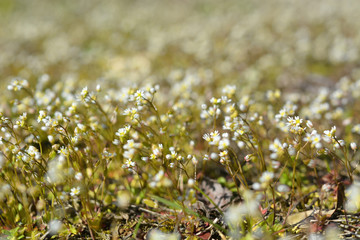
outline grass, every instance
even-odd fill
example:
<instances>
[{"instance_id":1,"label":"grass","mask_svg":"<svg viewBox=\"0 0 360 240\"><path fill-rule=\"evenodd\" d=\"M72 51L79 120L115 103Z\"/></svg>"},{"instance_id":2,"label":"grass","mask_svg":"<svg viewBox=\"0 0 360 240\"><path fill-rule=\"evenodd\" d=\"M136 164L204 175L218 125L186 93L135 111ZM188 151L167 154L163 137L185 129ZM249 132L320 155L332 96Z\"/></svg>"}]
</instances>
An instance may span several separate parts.
<instances>
[{"instance_id":1,"label":"grass","mask_svg":"<svg viewBox=\"0 0 360 240\"><path fill-rule=\"evenodd\" d=\"M228 1L220 4L215 1L174 2L90 1L62 1L49 5L47 1L38 0L36 5L23 2L3 1L0 6L1 17L0 44L5 46L0 68L3 77L0 122L0 237L6 239L304 239L308 238L331 239L359 237L359 134L360 71L357 66L359 58L357 10L360 5L347 6L334 1L303 4L297 1L290 5L284 2L262 3L255 1Z\"/></svg>"}]
</instances>

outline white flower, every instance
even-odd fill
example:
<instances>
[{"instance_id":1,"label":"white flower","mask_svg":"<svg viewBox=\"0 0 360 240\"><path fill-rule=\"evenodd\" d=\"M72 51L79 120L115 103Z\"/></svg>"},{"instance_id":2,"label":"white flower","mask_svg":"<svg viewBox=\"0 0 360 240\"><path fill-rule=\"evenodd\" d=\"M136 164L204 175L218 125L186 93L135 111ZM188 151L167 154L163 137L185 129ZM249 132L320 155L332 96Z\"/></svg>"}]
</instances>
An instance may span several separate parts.
<instances>
[{"instance_id":1,"label":"white flower","mask_svg":"<svg viewBox=\"0 0 360 240\"><path fill-rule=\"evenodd\" d=\"M334 126L330 129L332 130L325 130L324 133L327 138L334 138L335 136L336 130L336 126Z\"/></svg>"},{"instance_id":2,"label":"white flower","mask_svg":"<svg viewBox=\"0 0 360 240\"><path fill-rule=\"evenodd\" d=\"M10 85L7 86L8 91L9 90L16 91L22 90L20 89L29 87L29 84L27 80L23 79L19 79L15 78L17 79L12 80L10 84Z\"/></svg>"},{"instance_id":3,"label":"white flower","mask_svg":"<svg viewBox=\"0 0 360 240\"><path fill-rule=\"evenodd\" d=\"M281 184L277 186L277 191L281 193L286 193L290 191L291 190L289 186L284 184Z\"/></svg>"},{"instance_id":4,"label":"white flower","mask_svg":"<svg viewBox=\"0 0 360 240\"><path fill-rule=\"evenodd\" d=\"M194 156L193 155L192 159L191 159L193 164L196 165L198 162L197 158Z\"/></svg>"},{"instance_id":5,"label":"white flower","mask_svg":"<svg viewBox=\"0 0 360 240\"><path fill-rule=\"evenodd\" d=\"M228 157L228 152L229 151L225 150L221 152L220 151L219 157L220 155L220 163L224 164L229 158Z\"/></svg>"},{"instance_id":6,"label":"white flower","mask_svg":"<svg viewBox=\"0 0 360 240\"><path fill-rule=\"evenodd\" d=\"M120 137L120 138L125 136L130 130L130 126L128 125L127 124L124 128L120 128L115 134L116 136Z\"/></svg>"},{"instance_id":7,"label":"white flower","mask_svg":"<svg viewBox=\"0 0 360 240\"><path fill-rule=\"evenodd\" d=\"M213 152L210 154L210 158L213 160L218 160L219 159L219 155L217 153Z\"/></svg>"},{"instance_id":8,"label":"white flower","mask_svg":"<svg viewBox=\"0 0 360 240\"><path fill-rule=\"evenodd\" d=\"M193 179L188 179L188 182L187 183L188 187L193 187L194 183L195 185L195 180Z\"/></svg>"},{"instance_id":9,"label":"white flower","mask_svg":"<svg viewBox=\"0 0 360 240\"><path fill-rule=\"evenodd\" d=\"M86 127L86 126L80 123L78 123L77 126L81 131L85 131Z\"/></svg>"},{"instance_id":10,"label":"white flower","mask_svg":"<svg viewBox=\"0 0 360 240\"><path fill-rule=\"evenodd\" d=\"M125 109L123 115L129 116L131 120L134 120L139 119L139 115L138 110L137 108L127 108L129 109Z\"/></svg>"},{"instance_id":11,"label":"white flower","mask_svg":"<svg viewBox=\"0 0 360 240\"><path fill-rule=\"evenodd\" d=\"M177 157L177 152L172 148L168 149L170 150L170 154L168 154L166 155L166 159L170 160L171 159L176 159Z\"/></svg>"},{"instance_id":12,"label":"white flower","mask_svg":"<svg viewBox=\"0 0 360 240\"><path fill-rule=\"evenodd\" d=\"M80 94L83 99L85 99L87 96L89 92L88 91L88 87L87 86L83 88Z\"/></svg>"},{"instance_id":13,"label":"white flower","mask_svg":"<svg viewBox=\"0 0 360 240\"><path fill-rule=\"evenodd\" d=\"M62 146L58 151L58 153L66 157L69 156L69 151L66 147Z\"/></svg>"},{"instance_id":14,"label":"white flower","mask_svg":"<svg viewBox=\"0 0 360 240\"><path fill-rule=\"evenodd\" d=\"M299 127L300 125L303 121L303 120L298 117L300 116L295 116L297 117L292 118L294 117L289 117L287 118L288 124L288 126L293 127Z\"/></svg>"},{"instance_id":15,"label":"white flower","mask_svg":"<svg viewBox=\"0 0 360 240\"><path fill-rule=\"evenodd\" d=\"M233 227L231 228L236 228L237 226L242 220L244 216L257 216L260 214L259 209L259 203L255 196L253 192L248 190L244 194L244 201L241 203L237 205L230 206L226 212L224 218L225 216L225 221Z\"/></svg>"},{"instance_id":16,"label":"white flower","mask_svg":"<svg viewBox=\"0 0 360 240\"><path fill-rule=\"evenodd\" d=\"M230 144L230 143L229 139L225 138L219 141L219 150L222 150L227 148Z\"/></svg>"},{"instance_id":17,"label":"white flower","mask_svg":"<svg viewBox=\"0 0 360 240\"><path fill-rule=\"evenodd\" d=\"M141 143L135 143L133 139L129 139L128 141L127 139L127 142L124 146L123 148L128 150L137 148L141 147Z\"/></svg>"},{"instance_id":18,"label":"white flower","mask_svg":"<svg viewBox=\"0 0 360 240\"><path fill-rule=\"evenodd\" d=\"M284 108L280 110L279 114L275 115L275 118L278 119L285 118L287 115L287 110Z\"/></svg>"},{"instance_id":19,"label":"white flower","mask_svg":"<svg viewBox=\"0 0 360 240\"><path fill-rule=\"evenodd\" d=\"M144 99L144 91L140 90L138 90L134 93L133 98L134 96L135 100L139 102Z\"/></svg>"},{"instance_id":20,"label":"white flower","mask_svg":"<svg viewBox=\"0 0 360 240\"><path fill-rule=\"evenodd\" d=\"M347 211L354 212L360 210L360 182L356 182L356 180L350 187L347 191L348 194L346 195L348 196L347 201L345 207Z\"/></svg>"},{"instance_id":21,"label":"white flower","mask_svg":"<svg viewBox=\"0 0 360 240\"><path fill-rule=\"evenodd\" d=\"M355 124L357 125L353 126L352 131L353 132L359 134L360 134L360 124Z\"/></svg>"},{"instance_id":22,"label":"white flower","mask_svg":"<svg viewBox=\"0 0 360 240\"><path fill-rule=\"evenodd\" d=\"M54 136L50 135L47 136L49 137L47 137L50 143L53 143L51 144L55 143L55 139Z\"/></svg>"},{"instance_id":23,"label":"white flower","mask_svg":"<svg viewBox=\"0 0 360 240\"><path fill-rule=\"evenodd\" d=\"M350 146L353 151L356 151L357 149L357 144L355 142L351 142L353 143L350 143Z\"/></svg>"},{"instance_id":24,"label":"white flower","mask_svg":"<svg viewBox=\"0 0 360 240\"><path fill-rule=\"evenodd\" d=\"M75 174L75 179L79 181L82 180L83 176L81 172L79 172Z\"/></svg>"},{"instance_id":25,"label":"white flower","mask_svg":"<svg viewBox=\"0 0 360 240\"><path fill-rule=\"evenodd\" d=\"M125 162L125 164L127 167L128 168L134 167L135 165L135 161L134 163L131 159L127 159Z\"/></svg>"},{"instance_id":26,"label":"white flower","mask_svg":"<svg viewBox=\"0 0 360 240\"><path fill-rule=\"evenodd\" d=\"M112 143L115 145L119 145L120 143L121 142L117 139L114 139Z\"/></svg>"},{"instance_id":27,"label":"white flower","mask_svg":"<svg viewBox=\"0 0 360 240\"><path fill-rule=\"evenodd\" d=\"M283 148L282 144L278 138L277 137L271 145L270 143L269 150L271 151L275 153L276 153L283 150Z\"/></svg>"},{"instance_id":28,"label":"white flower","mask_svg":"<svg viewBox=\"0 0 360 240\"><path fill-rule=\"evenodd\" d=\"M211 139L210 135L206 133L206 134L203 135L203 139L208 142L212 141L211 140Z\"/></svg>"},{"instance_id":29,"label":"white flower","mask_svg":"<svg viewBox=\"0 0 360 240\"><path fill-rule=\"evenodd\" d=\"M221 138L219 133L216 129L216 131L210 133L211 139L212 139L210 143L211 145L215 145L217 146Z\"/></svg>"},{"instance_id":30,"label":"white flower","mask_svg":"<svg viewBox=\"0 0 360 240\"><path fill-rule=\"evenodd\" d=\"M233 96L235 94L236 90L236 86L234 85L227 85L222 89L222 93L228 96L229 97Z\"/></svg>"},{"instance_id":31,"label":"white flower","mask_svg":"<svg viewBox=\"0 0 360 240\"><path fill-rule=\"evenodd\" d=\"M80 187L75 187L71 189L70 195L73 196L79 195L80 191Z\"/></svg>"},{"instance_id":32,"label":"white flower","mask_svg":"<svg viewBox=\"0 0 360 240\"><path fill-rule=\"evenodd\" d=\"M41 110L40 109L39 114L37 121L40 123L46 116L46 115L45 111Z\"/></svg>"},{"instance_id":33,"label":"white flower","mask_svg":"<svg viewBox=\"0 0 360 240\"><path fill-rule=\"evenodd\" d=\"M321 135L316 132L318 131L314 130L310 133L312 134L306 133L306 137L303 140L311 143L311 147L315 147L314 146L318 149L320 149L322 146L321 142L320 144L321 139Z\"/></svg>"},{"instance_id":34,"label":"white flower","mask_svg":"<svg viewBox=\"0 0 360 240\"><path fill-rule=\"evenodd\" d=\"M126 151L123 153L124 158L131 159L133 158L135 154L135 150L134 149L130 149Z\"/></svg>"},{"instance_id":35,"label":"white flower","mask_svg":"<svg viewBox=\"0 0 360 240\"><path fill-rule=\"evenodd\" d=\"M178 240L180 239L180 235L177 233L164 233L159 230L155 229L156 230L151 230L151 232L149 234L149 240Z\"/></svg>"},{"instance_id":36,"label":"white flower","mask_svg":"<svg viewBox=\"0 0 360 240\"><path fill-rule=\"evenodd\" d=\"M57 234L62 228L62 222L59 220L54 220L50 221L48 225L49 227L49 233L53 235Z\"/></svg>"},{"instance_id":37,"label":"white flower","mask_svg":"<svg viewBox=\"0 0 360 240\"><path fill-rule=\"evenodd\" d=\"M125 208L129 206L131 198L130 194L126 192L120 192L122 193L118 193L117 200L116 202L117 206L121 208Z\"/></svg>"},{"instance_id":38,"label":"white flower","mask_svg":"<svg viewBox=\"0 0 360 240\"><path fill-rule=\"evenodd\" d=\"M261 181L259 182L265 183L269 183L274 177L274 173L272 172L266 171L262 173L262 175L259 180Z\"/></svg>"},{"instance_id":39,"label":"white flower","mask_svg":"<svg viewBox=\"0 0 360 240\"><path fill-rule=\"evenodd\" d=\"M256 182L252 184L252 188L257 191L258 190L262 189L261 188L261 184L257 182Z\"/></svg>"},{"instance_id":40,"label":"white flower","mask_svg":"<svg viewBox=\"0 0 360 240\"><path fill-rule=\"evenodd\" d=\"M220 104L221 103L221 99L217 99L213 97L210 99L210 102L215 105Z\"/></svg>"},{"instance_id":41,"label":"white flower","mask_svg":"<svg viewBox=\"0 0 360 240\"><path fill-rule=\"evenodd\" d=\"M27 153L32 157L38 160L39 158L40 160L41 155L37 148L36 148L33 146L29 146L28 150L27 148Z\"/></svg>"},{"instance_id":42,"label":"white flower","mask_svg":"<svg viewBox=\"0 0 360 240\"><path fill-rule=\"evenodd\" d=\"M307 127L311 129L313 128L313 123L309 120L307 120L306 123Z\"/></svg>"},{"instance_id":43,"label":"white flower","mask_svg":"<svg viewBox=\"0 0 360 240\"><path fill-rule=\"evenodd\" d=\"M334 142L334 148L339 148L345 146L345 141L341 139L336 142Z\"/></svg>"}]
</instances>

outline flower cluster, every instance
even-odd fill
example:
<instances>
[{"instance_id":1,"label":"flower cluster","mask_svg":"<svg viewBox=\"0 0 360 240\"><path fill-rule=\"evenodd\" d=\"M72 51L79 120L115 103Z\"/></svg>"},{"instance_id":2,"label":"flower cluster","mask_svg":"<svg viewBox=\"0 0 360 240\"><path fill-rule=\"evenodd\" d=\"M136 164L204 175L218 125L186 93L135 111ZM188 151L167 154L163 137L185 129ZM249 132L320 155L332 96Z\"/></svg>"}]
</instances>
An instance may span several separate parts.
<instances>
[{"instance_id":1,"label":"flower cluster","mask_svg":"<svg viewBox=\"0 0 360 240\"><path fill-rule=\"evenodd\" d=\"M156 239L203 238L263 239L286 238L292 234L304 238L317 235L304 236L316 229L324 229L327 220L323 210L335 208L337 194L343 194L341 184L345 184L345 211L359 212L359 169L360 113L360 72L357 64L360 59L359 4L324 0L286 3L282 1L244 2L240 4L235 0L230 0L220 4L216 1L162 1L105 1L90 7L84 5L84 1L69 1L65 4L55 1L51 4L44 0L35 5L28 1L0 4L0 44L2 48L0 67L5 82L0 107L0 236L6 238L117 238L122 237ZM322 209L306 232L289 226L292 213L306 211L310 209ZM134 225L134 213L140 213L138 223ZM157 221L156 228L169 231L165 234L152 228ZM205 187L207 178L211 178L212 187Z\"/></svg>"},{"instance_id":2,"label":"flower cluster","mask_svg":"<svg viewBox=\"0 0 360 240\"><path fill-rule=\"evenodd\" d=\"M9 85L8 85L7 89L9 90L16 91L14 92L22 90L24 88L28 88L29 86L29 82L25 79L13 79Z\"/></svg>"}]
</instances>

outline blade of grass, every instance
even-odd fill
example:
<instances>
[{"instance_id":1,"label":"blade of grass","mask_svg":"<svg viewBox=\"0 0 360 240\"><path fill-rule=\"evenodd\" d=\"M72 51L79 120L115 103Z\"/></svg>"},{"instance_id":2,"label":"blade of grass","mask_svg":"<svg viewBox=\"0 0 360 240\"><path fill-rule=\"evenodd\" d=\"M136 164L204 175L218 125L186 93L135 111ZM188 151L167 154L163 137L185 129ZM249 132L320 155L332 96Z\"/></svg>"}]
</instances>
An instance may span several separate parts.
<instances>
[{"instance_id":1,"label":"blade of grass","mask_svg":"<svg viewBox=\"0 0 360 240\"><path fill-rule=\"evenodd\" d=\"M136 239L136 236L140 226L143 219L144 213L142 213L138 222L135 227L133 234L133 238Z\"/></svg>"},{"instance_id":2,"label":"blade of grass","mask_svg":"<svg viewBox=\"0 0 360 240\"><path fill-rule=\"evenodd\" d=\"M160 202L176 210L182 210L182 206L179 203L170 201L164 198L153 195L151 195L151 197Z\"/></svg>"}]
</instances>

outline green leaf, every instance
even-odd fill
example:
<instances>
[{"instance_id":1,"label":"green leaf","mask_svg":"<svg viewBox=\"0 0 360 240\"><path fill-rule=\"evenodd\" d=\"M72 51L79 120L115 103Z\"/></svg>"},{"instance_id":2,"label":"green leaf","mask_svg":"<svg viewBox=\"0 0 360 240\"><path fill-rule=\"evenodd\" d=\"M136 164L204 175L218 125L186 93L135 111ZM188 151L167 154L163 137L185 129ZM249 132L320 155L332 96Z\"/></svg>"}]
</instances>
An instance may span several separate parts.
<instances>
[{"instance_id":1,"label":"green leaf","mask_svg":"<svg viewBox=\"0 0 360 240\"><path fill-rule=\"evenodd\" d=\"M220 177L217 179L218 183L219 183L223 185L227 184L226 183L226 179L224 177Z\"/></svg>"},{"instance_id":2,"label":"green leaf","mask_svg":"<svg viewBox=\"0 0 360 240\"><path fill-rule=\"evenodd\" d=\"M70 225L70 229L69 229L71 233L76 234L77 234L77 230L76 229L73 225Z\"/></svg>"},{"instance_id":3,"label":"green leaf","mask_svg":"<svg viewBox=\"0 0 360 240\"><path fill-rule=\"evenodd\" d=\"M151 200L147 199L143 199L143 203L150 207L155 208L159 207L157 206L159 205L155 202Z\"/></svg>"},{"instance_id":4,"label":"green leaf","mask_svg":"<svg viewBox=\"0 0 360 240\"><path fill-rule=\"evenodd\" d=\"M141 223L143 219L144 213L142 213L138 222L135 227L133 234L133 238L136 239L137 233L141 224Z\"/></svg>"}]
</instances>

